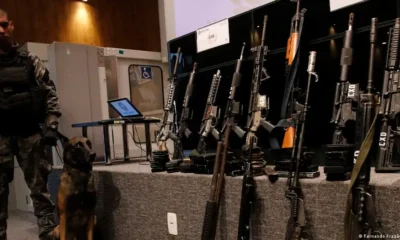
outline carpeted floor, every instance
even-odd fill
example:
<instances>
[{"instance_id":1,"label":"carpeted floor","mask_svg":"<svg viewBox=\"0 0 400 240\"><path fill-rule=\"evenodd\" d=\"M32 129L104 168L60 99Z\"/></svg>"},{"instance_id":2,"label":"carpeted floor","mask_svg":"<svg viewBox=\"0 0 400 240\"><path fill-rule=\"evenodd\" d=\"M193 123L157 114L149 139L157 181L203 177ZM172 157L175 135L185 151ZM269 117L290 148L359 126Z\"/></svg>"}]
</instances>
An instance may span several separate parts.
<instances>
[{"instance_id":1,"label":"carpeted floor","mask_svg":"<svg viewBox=\"0 0 400 240\"><path fill-rule=\"evenodd\" d=\"M8 233L8 239L13 240L37 240L38 238L38 229L37 225L36 218L32 213L17 211L10 211L9 213L8 226L7 235Z\"/></svg>"},{"instance_id":2,"label":"carpeted floor","mask_svg":"<svg viewBox=\"0 0 400 240\"><path fill-rule=\"evenodd\" d=\"M97 219L98 227L104 240L181 240L200 240L206 202L209 197L211 175L203 175L176 173L151 173L149 165L132 164L114 164L110 166L95 166L93 170L95 175L98 196L97 209ZM343 182L326 182L322 168L321 177L314 179L301 179L303 189L307 219L307 230L310 236L309 240L343 240L343 228L347 189L349 181ZM264 177L256 177L257 191L257 199L252 213L251 228L251 240L284 240L287 220L289 214L289 201L284 197L286 186L286 178L281 178L273 185ZM381 222L384 233L391 234L400 234L400 212L398 208L400 204L400 174L375 174L373 169L371 176L371 182L378 218ZM217 240L236 240L242 181L241 177L226 177L221 203L220 212L218 221ZM168 234L167 223L167 212L177 213L178 236L174 237ZM56 192L59 176L59 171L52 172L50 188L54 196Z\"/></svg>"}]
</instances>

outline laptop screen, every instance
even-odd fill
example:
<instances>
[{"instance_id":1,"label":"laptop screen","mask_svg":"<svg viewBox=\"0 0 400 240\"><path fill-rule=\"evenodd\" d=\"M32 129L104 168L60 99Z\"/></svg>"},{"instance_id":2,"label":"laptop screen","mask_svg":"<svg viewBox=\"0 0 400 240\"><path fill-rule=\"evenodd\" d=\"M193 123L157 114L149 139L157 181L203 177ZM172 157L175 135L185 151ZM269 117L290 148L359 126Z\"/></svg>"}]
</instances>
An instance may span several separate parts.
<instances>
[{"instance_id":1,"label":"laptop screen","mask_svg":"<svg viewBox=\"0 0 400 240\"><path fill-rule=\"evenodd\" d=\"M109 102L115 110L119 113L121 117L128 117L139 116L141 115L127 99L120 99L118 100Z\"/></svg>"}]
</instances>

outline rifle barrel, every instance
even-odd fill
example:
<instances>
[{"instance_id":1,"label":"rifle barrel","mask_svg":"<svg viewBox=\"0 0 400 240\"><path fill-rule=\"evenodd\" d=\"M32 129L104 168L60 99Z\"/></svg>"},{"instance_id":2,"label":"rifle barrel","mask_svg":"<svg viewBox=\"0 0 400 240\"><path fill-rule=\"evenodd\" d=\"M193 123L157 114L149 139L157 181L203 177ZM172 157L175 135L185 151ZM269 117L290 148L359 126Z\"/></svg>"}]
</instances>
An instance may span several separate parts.
<instances>
[{"instance_id":1,"label":"rifle barrel","mask_svg":"<svg viewBox=\"0 0 400 240\"><path fill-rule=\"evenodd\" d=\"M368 80L367 89L368 93L371 93L373 88L373 77L375 49L375 44L377 40L377 27L376 27L378 19L376 18L372 18L371 23L370 43L370 58L369 65Z\"/></svg>"}]
</instances>

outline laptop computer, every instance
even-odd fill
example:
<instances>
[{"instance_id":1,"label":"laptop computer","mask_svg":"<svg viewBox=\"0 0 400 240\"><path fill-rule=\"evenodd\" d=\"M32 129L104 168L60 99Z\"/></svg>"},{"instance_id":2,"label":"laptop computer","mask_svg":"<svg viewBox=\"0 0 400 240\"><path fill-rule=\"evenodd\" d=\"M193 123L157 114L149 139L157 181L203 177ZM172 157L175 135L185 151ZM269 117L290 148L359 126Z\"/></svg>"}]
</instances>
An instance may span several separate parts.
<instances>
[{"instance_id":1,"label":"laptop computer","mask_svg":"<svg viewBox=\"0 0 400 240\"><path fill-rule=\"evenodd\" d=\"M127 119L127 120L132 119L143 119L145 118L142 113L138 110L128 98L122 98L118 99L108 100L107 103L122 117L120 118L116 118L116 120Z\"/></svg>"}]
</instances>

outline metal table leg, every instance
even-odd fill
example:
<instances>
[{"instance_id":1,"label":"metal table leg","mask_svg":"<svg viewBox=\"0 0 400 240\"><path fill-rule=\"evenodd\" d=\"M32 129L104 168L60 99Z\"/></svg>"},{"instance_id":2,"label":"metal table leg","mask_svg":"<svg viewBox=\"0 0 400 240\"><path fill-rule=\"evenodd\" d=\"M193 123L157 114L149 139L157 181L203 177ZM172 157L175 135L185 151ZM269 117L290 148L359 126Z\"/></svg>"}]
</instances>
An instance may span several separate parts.
<instances>
[{"instance_id":1,"label":"metal table leg","mask_svg":"<svg viewBox=\"0 0 400 240\"><path fill-rule=\"evenodd\" d=\"M88 136L87 131L87 126L83 126L85 127L82 127L82 136L86 138L87 138L87 134Z\"/></svg>"},{"instance_id":2,"label":"metal table leg","mask_svg":"<svg viewBox=\"0 0 400 240\"><path fill-rule=\"evenodd\" d=\"M129 148L127 136L127 124L125 123L123 124L122 125L122 129L123 143L124 159L124 161L129 161L130 157L129 159Z\"/></svg>"},{"instance_id":3,"label":"metal table leg","mask_svg":"<svg viewBox=\"0 0 400 240\"><path fill-rule=\"evenodd\" d=\"M104 126L103 124L103 139L105 150L105 164L108 165L112 164L111 161L110 154L110 150L109 133L109 125L105 124Z\"/></svg>"},{"instance_id":4,"label":"metal table leg","mask_svg":"<svg viewBox=\"0 0 400 240\"><path fill-rule=\"evenodd\" d=\"M145 122L145 130L146 146L146 155L147 161L151 161L153 157L152 154L151 138L150 135L150 127L148 122Z\"/></svg>"}]
</instances>

